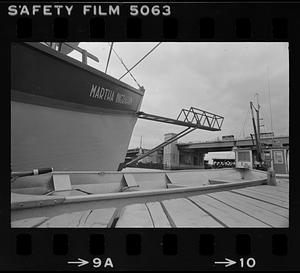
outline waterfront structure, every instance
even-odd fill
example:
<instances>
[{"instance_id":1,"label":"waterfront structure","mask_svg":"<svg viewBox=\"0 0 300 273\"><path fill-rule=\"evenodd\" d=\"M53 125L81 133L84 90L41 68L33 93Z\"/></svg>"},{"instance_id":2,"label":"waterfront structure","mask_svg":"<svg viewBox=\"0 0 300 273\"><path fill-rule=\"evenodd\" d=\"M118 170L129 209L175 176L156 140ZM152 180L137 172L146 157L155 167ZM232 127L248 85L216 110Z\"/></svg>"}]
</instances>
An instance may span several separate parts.
<instances>
[{"instance_id":1,"label":"waterfront structure","mask_svg":"<svg viewBox=\"0 0 300 273\"><path fill-rule=\"evenodd\" d=\"M205 168L206 166L204 158L206 153L213 152L225 152L232 151L236 147L245 149L250 151L254 158L252 161L254 162L256 155L255 146L251 138L240 139L236 139L231 135L216 141L183 142L179 143L175 141L162 149L160 155L163 157L164 169L180 169L201 168ZM264 153L267 154L267 151L272 151L274 160L276 156L276 162L280 165L282 160L285 166L275 167L279 173L289 173L289 136L280 136L276 137L268 135L264 135L260 142L264 145ZM137 153L137 149L129 149L126 155L131 158L135 157ZM165 140L174 134L169 133L165 135ZM282 158L284 159L280 160L281 156L279 153L283 153Z\"/></svg>"}]
</instances>

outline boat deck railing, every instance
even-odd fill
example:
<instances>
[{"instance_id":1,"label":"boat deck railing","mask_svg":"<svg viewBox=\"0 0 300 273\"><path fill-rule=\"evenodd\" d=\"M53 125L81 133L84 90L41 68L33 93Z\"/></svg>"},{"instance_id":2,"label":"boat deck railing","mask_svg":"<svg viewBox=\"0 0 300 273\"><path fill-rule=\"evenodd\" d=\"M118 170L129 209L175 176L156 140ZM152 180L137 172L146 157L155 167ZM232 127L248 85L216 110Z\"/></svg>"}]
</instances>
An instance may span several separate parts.
<instances>
[{"instance_id":1,"label":"boat deck railing","mask_svg":"<svg viewBox=\"0 0 300 273\"><path fill-rule=\"evenodd\" d=\"M89 58L97 62L99 62L99 59L94 55L90 53L86 50L79 47L78 46L71 43L66 43L68 42L62 43L51 42L49 43L42 43L45 44L53 49L58 51L61 52L62 46L65 46L71 49L72 50L70 51L75 50L80 53L81 53L82 59L82 63L87 64L87 58Z\"/></svg>"}]
</instances>

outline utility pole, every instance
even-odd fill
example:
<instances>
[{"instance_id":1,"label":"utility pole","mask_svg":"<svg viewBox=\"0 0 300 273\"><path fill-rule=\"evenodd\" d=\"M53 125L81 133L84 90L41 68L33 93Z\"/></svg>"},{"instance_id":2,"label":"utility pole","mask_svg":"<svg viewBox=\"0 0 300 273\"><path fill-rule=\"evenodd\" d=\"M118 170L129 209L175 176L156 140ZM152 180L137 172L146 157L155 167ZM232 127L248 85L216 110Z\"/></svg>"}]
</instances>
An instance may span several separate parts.
<instances>
[{"instance_id":1,"label":"utility pole","mask_svg":"<svg viewBox=\"0 0 300 273\"><path fill-rule=\"evenodd\" d=\"M140 148L142 148L142 137L141 135L140 142Z\"/></svg>"},{"instance_id":2,"label":"utility pole","mask_svg":"<svg viewBox=\"0 0 300 273\"><path fill-rule=\"evenodd\" d=\"M141 135L140 142L139 150L138 154L141 155L143 154L142 141L142 137Z\"/></svg>"}]
</instances>

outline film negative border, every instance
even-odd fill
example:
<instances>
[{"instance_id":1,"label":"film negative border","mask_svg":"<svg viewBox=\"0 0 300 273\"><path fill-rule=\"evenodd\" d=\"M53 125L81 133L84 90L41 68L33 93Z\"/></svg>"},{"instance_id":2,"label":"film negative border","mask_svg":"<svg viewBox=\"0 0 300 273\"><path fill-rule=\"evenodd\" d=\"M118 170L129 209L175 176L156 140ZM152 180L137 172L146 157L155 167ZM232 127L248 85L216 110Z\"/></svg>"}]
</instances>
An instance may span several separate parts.
<instances>
[{"instance_id":1,"label":"film negative border","mask_svg":"<svg viewBox=\"0 0 300 273\"><path fill-rule=\"evenodd\" d=\"M224 269L228 262L233 269L245 269L266 270L270 268L285 269L292 269L289 258L292 244L285 232L265 229L254 232L249 229L232 230L202 229L204 230L189 229L167 230L163 229L151 230L142 229L108 230L91 230L77 231L73 229L69 230L57 230L48 231L13 231L15 236L6 250L7 261L11 261L10 269L27 270L37 268L42 270L67 269L71 270L82 269L88 270L92 269L125 270L130 267L136 270L146 269L151 270L182 270L186 269L199 270L215 270Z\"/></svg>"},{"instance_id":2,"label":"film negative border","mask_svg":"<svg viewBox=\"0 0 300 273\"><path fill-rule=\"evenodd\" d=\"M300 267L297 260L298 247L300 242L297 232L299 228L299 203L296 199L300 184L294 183L290 185L290 228L286 229L117 229L77 229L47 229L39 230L10 228L10 212L9 183L1 183L1 234L0 269L81 270L99 270L103 269L122 270L130 269L207 270L232 269L275 270L294 270ZM8 16L8 6L14 3L0 3L1 63L3 79L3 88L9 95L10 79L9 70L10 66L9 47L11 41L121 41L155 41L172 42L176 41L215 42L227 41L242 42L288 41L290 46L290 106L295 109L295 94L299 87L298 77L300 56L299 31L300 23L299 19L300 7L298 3L199 3L158 3L159 9L162 13L164 4L170 6L171 15L130 15L130 5L138 6L139 14L143 5L149 7L149 14L155 3L121 3L119 16L99 16L91 14L83 16L82 11L83 4L67 2L75 7L70 17L65 12L60 15L20 15L20 8L17 15ZM296 145L294 145L295 153L291 155L291 171L296 168ZM10 160L10 147L4 147L3 152ZM296 125L296 116L290 115L291 124ZM3 106L2 110L9 112L9 103ZM25 5L32 7L33 3L18 3L14 5ZM297 143L291 131L290 138L292 143ZM2 174L2 181L9 181L6 174ZM296 181L296 174L291 172L291 180ZM10 141L9 134L6 141Z\"/></svg>"},{"instance_id":3,"label":"film negative border","mask_svg":"<svg viewBox=\"0 0 300 273\"><path fill-rule=\"evenodd\" d=\"M190 40L197 41L248 41L285 41L293 31L292 27L297 21L297 13L289 7L293 4L287 5L276 3L239 4L213 3L200 3L190 3L156 4L152 3L134 4L127 3L121 4L116 3L94 4L74 4L70 2L64 5L46 4L2 4L1 17L7 24L2 25L2 38L7 39L15 39L37 41L42 38L47 40L98 41L154 41L186 41Z\"/></svg>"}]
</instances>

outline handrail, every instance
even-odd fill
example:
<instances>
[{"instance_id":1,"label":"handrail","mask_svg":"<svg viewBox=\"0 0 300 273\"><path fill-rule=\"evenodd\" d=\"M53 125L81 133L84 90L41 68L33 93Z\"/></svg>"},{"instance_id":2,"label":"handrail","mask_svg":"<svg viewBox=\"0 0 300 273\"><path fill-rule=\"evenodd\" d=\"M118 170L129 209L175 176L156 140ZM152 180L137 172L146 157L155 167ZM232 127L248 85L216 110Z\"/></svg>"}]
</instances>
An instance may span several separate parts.
<instances>
[{"instance_id":1,"label":"handrail","mask_svg":"<svg viewBox=\"0 0 300 273\"><path fill-rule=\"evenodd\" d=\"M97 62L99 62L99 59L94 55L88 52L88 51L77 46L75 46L71 43L67 42L61 43L55 43L49 42L51 43L43 42L41 43L45 44L55 50L57 50L57 47L55 46L58 46L58 51L62 50L61 49L61 46L64 45L73 49L74 50L78 51L82 56L82 63L87 64L87 58L89 58Z\"/></svg>"},{"instance_id":2,"label":"handrail","mask_svg":"<svg viewBox=\"0 0 300 273\"><path fill-rule=\"evenodd\" d=\"M81 53L82 55L82 62L86 64L87 64L87 57L88 57L93 60L97 62L99 62L99 59L95 56L88 52L88 51L77 46L73 46L73 45L67 42L65 43L63 43L63 44L68 46L73 49Z\"/></svg>"}]
</instances>

